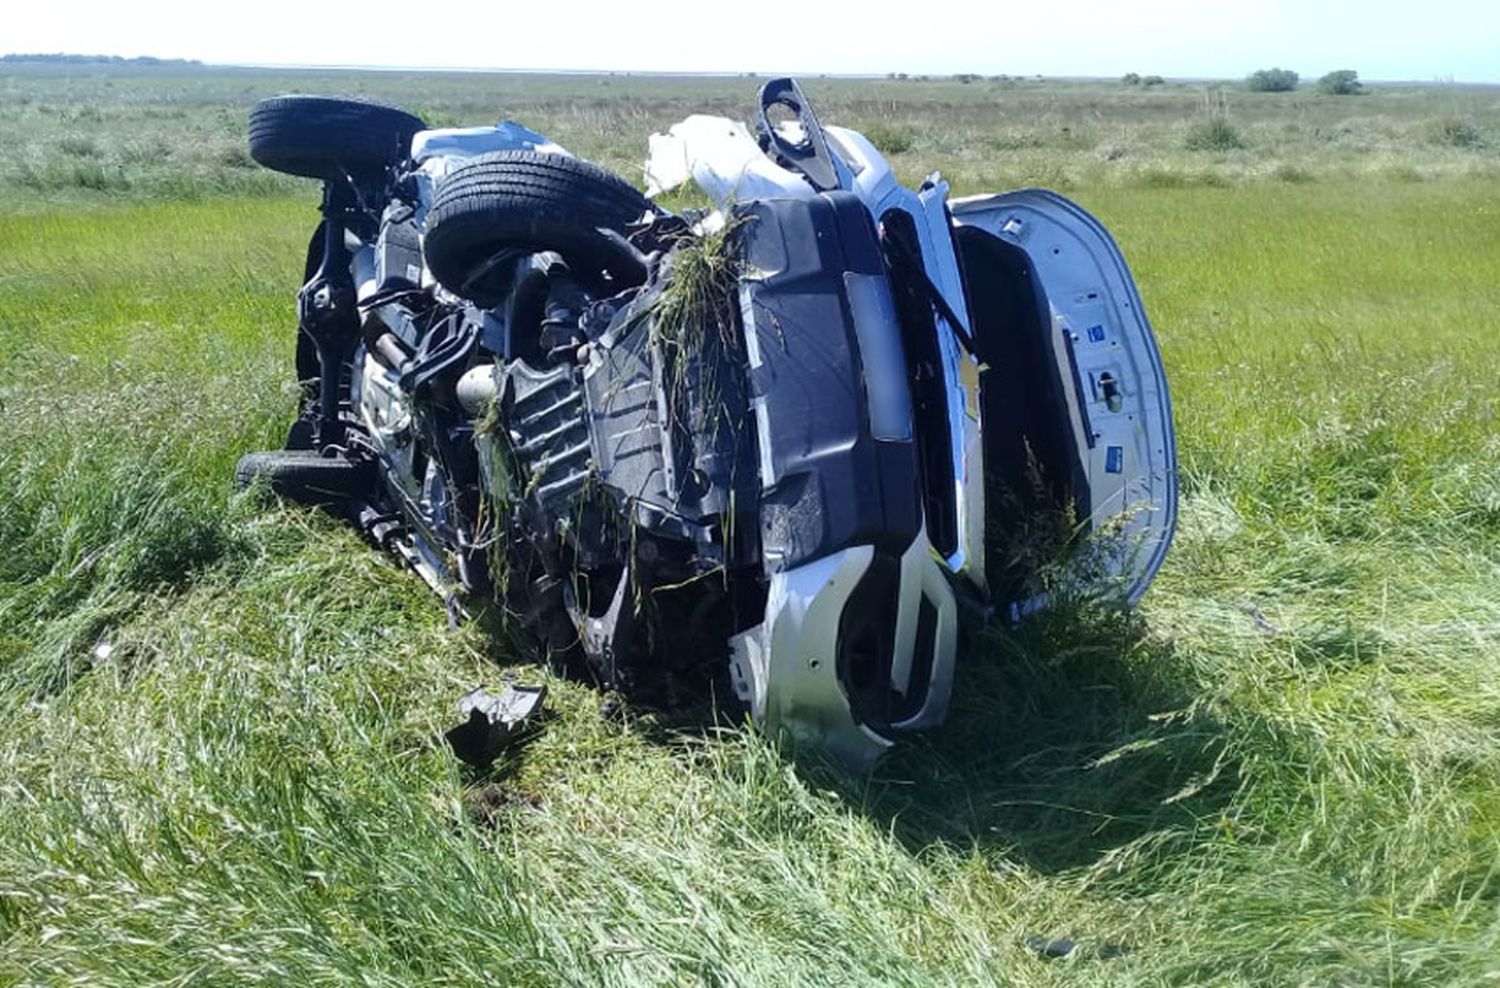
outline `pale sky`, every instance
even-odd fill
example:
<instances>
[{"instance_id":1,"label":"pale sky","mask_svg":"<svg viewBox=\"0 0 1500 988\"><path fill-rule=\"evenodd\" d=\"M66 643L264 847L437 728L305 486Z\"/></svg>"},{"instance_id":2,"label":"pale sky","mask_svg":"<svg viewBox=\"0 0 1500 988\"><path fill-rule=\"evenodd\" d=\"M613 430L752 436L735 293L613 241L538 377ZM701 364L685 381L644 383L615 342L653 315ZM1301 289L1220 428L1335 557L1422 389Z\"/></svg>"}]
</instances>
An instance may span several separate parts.
<instances>
[{"instance_id":1,"label":"pale sky","mask_svg":"<svg viewBox=\"0 0 1500 988\"><path fill-rule=\"evenodd\" d=\"M240 0L231 4L174 0L12 0L0 21L0 52L64 52L189 58L234 63L584 70L845 73L955 73L1117 76L1124 73L1236 78L1260 67L1289 67L1310 80L1334 68L1355 68L1365 80L1500 82L1500 0L1236 0L1232 3L1200 3L1189 0L1047 0L983 4L940 0L908 0L900 4L815 0L797 2L660 4L611 0L372 0L350 5L316 0Z\"/></svg>"}]
</instances>

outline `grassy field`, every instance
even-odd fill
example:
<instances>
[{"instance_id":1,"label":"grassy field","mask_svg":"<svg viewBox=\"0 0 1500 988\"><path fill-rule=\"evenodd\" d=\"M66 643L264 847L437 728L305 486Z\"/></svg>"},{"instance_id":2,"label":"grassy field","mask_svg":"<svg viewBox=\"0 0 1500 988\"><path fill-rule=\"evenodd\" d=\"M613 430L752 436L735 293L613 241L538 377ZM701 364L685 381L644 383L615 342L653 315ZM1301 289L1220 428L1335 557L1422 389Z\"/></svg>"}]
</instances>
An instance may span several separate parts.
<instances>
[{"instance_id":1,"label":"grassy field","mask_svg":"<svg viewBox=\"0 0 1500 988\"><path fill-rule=\"evenodd\" d=\"M806 89L825 119L861 129L882 148L909 183L940 167L960 193L1036 183L1059 188L1221 186L1363 181L1411 182L1454 177L1500 179L1500 86L1373 86L1365 96L1327 96L1308 88L1294 93L1250 93L1240 85L1175 82L1145 89L1113 83L1017 80L975 82L806 78ZM575 152L637 178L650 134L695 111L749 118L760 82L751 78L439 74L96 68L33 65L0 67L0 146L10 150L0 165L0 190L11 203L70 202L100 194L134 198L294 194L298 184L256 168L244 146L245 117L256 98L281 92L338 92L398 102L439 126L491 124L503 116L526 122ZM1218 119L1232 138L1204 129Z\"/></svg>"},{"instance_id":2,"label":"grassy field","mask_svg":"<svg viewBox=\"0 0 1500 988\"><path fill-rule=\"evenodd\" d=\"M275 89L376 92L452 122L513 115L618 168L633 167L648 132L697 107L744 112L754 82L585 78L0 72L0 193L0 978L0 984L977 984L1482 984L1500 981L1500 347L1500 98L1495 90L1389 90L1358 98L1233 95L1230 110L1249 147L1219 154L1182 148L1201 94L1186 85L1139 93L1108 85L811 81L825 120L885 127L908 176L941 166L963 189L1057 181L1102 218L1125 247L1160 335L1176 405L1185 505L1174 553L1136 616L1078 607L976 641L966 654L951 723L858 782L778 752L750 730L683 731L637 711L601 718L596 693L547 676L557 713L537 743L482 777L459 767L439 739L459 692L520 662L472 628L454 632L419 581L322 516L230 497L229 476L241 452L275 444L292 411L292 307L315 190L250 169L238 156L248 102ZM1430 140L1449 115L1471 122L1482 140L1462 148ZM1078 940L1071 957L1047 961L1026 945L1029 936ZM1100 150L1122 133L1134 149L1115 159Z\"/></svg>"}]
</instances>

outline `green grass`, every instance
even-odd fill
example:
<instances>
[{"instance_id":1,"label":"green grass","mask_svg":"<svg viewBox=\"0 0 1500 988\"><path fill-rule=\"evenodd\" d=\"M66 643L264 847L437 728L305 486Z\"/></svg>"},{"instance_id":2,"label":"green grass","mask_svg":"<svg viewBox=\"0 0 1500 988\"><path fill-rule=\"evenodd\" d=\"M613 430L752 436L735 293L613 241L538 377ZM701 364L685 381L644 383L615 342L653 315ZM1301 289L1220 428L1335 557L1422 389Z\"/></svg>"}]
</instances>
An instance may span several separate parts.
<instances>
[{"instance_id":1,"label":"green grass","mask_svg":"<svg viewBox=\"0 0 1500 988\"><path fill-rule=\"evenodd\" d=\"M1500 193L1493 181L1346 178L1320 170L1313 181L1098 183L1075 192L1124 244L1160 335L1176 405L1184 494L1180 535L1161 577L1134 617L1075 606L969 644L950 723L859 782L770 746L750 729L686 731L638 711L603 719L595 692L520 664L515 671L548 681L557 715L534 744L483 776L458 766L440 742L458 693L522 661L472 627L454 632L423 585L328 518L230 496L228 479L239 453L276 444L292 410L292 301L313 216L313 190L285 183L247 197L133 203L136 193L33 192L0 222L0 983L109 985L229 983L770 984L1483 984L1500 976L1500 451L1493 396L1500 373ZM1077 938L1080 955L1046 962L1024 945L1028 936ZM966 191L1013 165L976 161Z\"/></svg>"}]
</instances>

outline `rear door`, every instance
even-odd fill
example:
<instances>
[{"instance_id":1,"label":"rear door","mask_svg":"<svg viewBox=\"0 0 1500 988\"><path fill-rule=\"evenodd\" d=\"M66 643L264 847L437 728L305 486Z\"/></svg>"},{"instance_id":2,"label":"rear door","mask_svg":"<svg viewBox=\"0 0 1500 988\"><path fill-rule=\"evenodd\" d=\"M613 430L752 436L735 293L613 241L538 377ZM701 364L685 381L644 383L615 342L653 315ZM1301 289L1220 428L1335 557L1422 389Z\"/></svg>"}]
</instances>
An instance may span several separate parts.
<instances>
[{"instance_id":1,"label":"rear door","mask_svg":"<svg viewBox=\"0 0 1500 988\"><path fill-rule=\"evenodd\" d=\"M1006 360L1017 328L994 323L1025 322L1032 350L1060 385L1062 399L1049 414L1069 419L1058 431L1071 434L1069 471L1085 489L1084 504L1092 531L1109 533L1103 558L1134 604L1153 579L1167 551L1175 525L1178 493L1174 432L1167 384L1158 348L1139 295L1121 252L1103 226L1075 203L1050 191L1031 189L952 201L951 205L973 314L977 349L984 350L983 333L992 334L989 362ZM1018 282L1032 312L1023 320L1012 319L1016 306L992 308L991 326L984 319L983 293L999 287L1003 279ZM984 430L1008 427L1004 421L985 421Z\"/></svg>"}]
</instances>

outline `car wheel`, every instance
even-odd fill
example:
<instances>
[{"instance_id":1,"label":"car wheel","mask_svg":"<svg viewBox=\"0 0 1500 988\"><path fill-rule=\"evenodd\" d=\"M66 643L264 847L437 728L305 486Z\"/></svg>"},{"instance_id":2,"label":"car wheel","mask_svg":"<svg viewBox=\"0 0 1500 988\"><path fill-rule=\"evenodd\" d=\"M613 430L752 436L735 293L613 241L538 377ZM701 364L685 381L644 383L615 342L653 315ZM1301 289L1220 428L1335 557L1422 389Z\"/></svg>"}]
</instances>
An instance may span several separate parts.
<instances>
[{"instance_id":1,"label":"car wheel","mask_svg":"<svg viewBox=\"0 0 1500 988\"><path fill-rule=\"evenodd\" d=\"M377 174L408 156L413 135L427 126L421 119L398 108L374 102L303 95L286 95L261 100L250 112L249 141L251 157L265 167L288 174L321 179L335 178L343 175L366 176Z\"/></svg>"},{"instance_id":2,"label":"car wheel","mask_svg":"<svg viewBox=\"0 0 1500 988\"><path fill-rule=\"evenodd\" d=\"M423 249L428 268L442 286L465 298L474 291L474 282L488 260L507 247L557 251L585 281L604 271L623 284L639 283L644 273L639 257L630 249L599 231L604 230L622 234L654 208L648 199L622 179L592 164L563 154L528 151L503 151L480 155L454 169L438 188L426 221Z\"/></svg>"},{"instance_id":3,"label":"car wheel","mask_svg":"<svg viewBox=\"0 0 1500 988\"><path fill-rule=\"evenodd\" d=\"M287 450L282 451L250 453L241 458L235 469L235 485L237 489L249 489L261 481L277 496L305 505L324 506L340 504L367 492L374 483L370 463L352 461L341 456L327 457L310 450Z\"/></svg>"}]
</instances>

